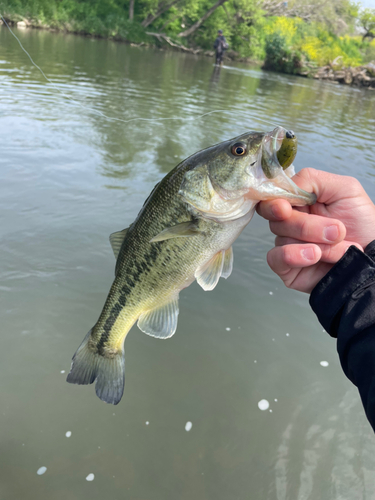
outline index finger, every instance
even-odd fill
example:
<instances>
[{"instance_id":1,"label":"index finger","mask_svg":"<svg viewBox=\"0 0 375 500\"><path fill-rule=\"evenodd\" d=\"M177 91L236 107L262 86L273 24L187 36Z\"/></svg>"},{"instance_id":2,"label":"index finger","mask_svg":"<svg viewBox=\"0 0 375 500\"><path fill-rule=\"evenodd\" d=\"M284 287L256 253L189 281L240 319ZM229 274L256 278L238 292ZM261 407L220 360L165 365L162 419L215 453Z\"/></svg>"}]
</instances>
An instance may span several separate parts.
<instances>
[{"instance_id":1,"label":"index finger","mask_svg":"<svg viewBox=\"0 0 375 500\"><path fill-rule=\"evenodd\" d=\"M292 213L292 208L290 204L287 200L279 199L274 200L262 201L256 206L257 213L267 220L272 221L280 221L288 219Z\"/></svg>"}]
</instances>

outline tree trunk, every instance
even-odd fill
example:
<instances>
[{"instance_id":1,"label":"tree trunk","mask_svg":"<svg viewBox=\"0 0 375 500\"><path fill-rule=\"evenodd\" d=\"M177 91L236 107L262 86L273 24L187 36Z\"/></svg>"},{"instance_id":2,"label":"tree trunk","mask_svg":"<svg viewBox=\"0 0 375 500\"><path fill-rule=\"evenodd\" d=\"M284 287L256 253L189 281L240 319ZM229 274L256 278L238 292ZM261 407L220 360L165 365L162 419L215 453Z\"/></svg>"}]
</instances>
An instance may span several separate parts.
<instances>
[{"instance_id":1,"label":"tree trunk","mask_svg":"<svg viewBox=\"0 0 375 500\"><path fill-rule=\"evenodd\" d=\"M218 2L212 7L195 23L189 28L188 29L184 31L179 33L177 36L182 37L186 37L193 33L194 31L200 27L203 23L216 9L227 1L228 0L218 0Z\"/></svg>"},{"instance_id":2,"label":"tree trunk","mask_svg":"<svg viewBox=\"0 0 375 500\"><path fill-rule=\"evenodd\" d=\"M134 0L130 0L129 9L129 20L131 20L132 21L134 17Z\"/></svg>"},{"instance_id":3,"label":"tree trunk","mask_svg":"<svg viewBox=\"0 0 375 500\"><path fill-rule=\"evenodd\" d=\"M146 28L147 27L155 21L161 15L168 10L174 5L180 1L181 0L173 0L172 2L166 5L165 4L164 2L158 5L158 9L154 15L150 14L142 21L141 25Z\"/></svg>"},{"instance_id":4,"label":"tree trunk","mask_svg":"<svg viewBox=\"0 0 375 500\"><path fill-rule=\"evenodd\" d=\"M374 37L375 39L375 33L373 33L369 30L367 28L363 28L367 31L366 32L363 36L362 38L362 42L367 38L373 39Z\"/></svg>"}]
</instances>

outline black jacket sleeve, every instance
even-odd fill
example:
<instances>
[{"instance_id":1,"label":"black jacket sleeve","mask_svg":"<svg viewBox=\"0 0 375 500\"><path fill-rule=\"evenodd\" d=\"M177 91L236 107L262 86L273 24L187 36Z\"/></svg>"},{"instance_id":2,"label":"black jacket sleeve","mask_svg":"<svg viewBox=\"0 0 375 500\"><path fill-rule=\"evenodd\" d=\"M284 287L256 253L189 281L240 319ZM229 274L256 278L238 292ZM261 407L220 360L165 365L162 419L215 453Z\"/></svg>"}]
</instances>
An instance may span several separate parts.
<instances>
[{"instance_id":1,"label":"black jacket sleeve","mask_svg":"<svg viewBox=\"0 0 375 500\"><path fill-rule=\"evenodd\" d=\"M347 377L358 387L368 420L375 431L375 240L366 247L365 254L352 245L341 259L316 286L310 295L310 304L324 328L331 336L337 338L337 348L343 370Z\"/></svg>"}]
</instances>

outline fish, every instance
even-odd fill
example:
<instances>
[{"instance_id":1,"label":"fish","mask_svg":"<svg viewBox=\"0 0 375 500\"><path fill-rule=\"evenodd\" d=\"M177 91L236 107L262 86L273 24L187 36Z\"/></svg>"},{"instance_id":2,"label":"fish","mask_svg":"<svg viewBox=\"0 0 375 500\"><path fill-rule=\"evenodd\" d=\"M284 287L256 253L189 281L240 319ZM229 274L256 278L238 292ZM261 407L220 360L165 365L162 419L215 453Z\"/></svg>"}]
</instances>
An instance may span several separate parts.
<instances>
[{"instance_id":1,"label":"fish","mask_svg":"<svg viewBox=\"0 0 375 500\"><path fill-rule=\"evenodd\" d=\"M262 200L284 198L295 206L313 205L317 196L300 189L291 178L294 172L293 162L297 149L297 139L294 133L280 126L269 132L248 132L197 152L181 162L154 187L135 220L128 228L110 235L110 242L116 259L115 278L97 323L89 331L74 355L67 382L82 385L95 383L96 396L107 403L118 405L124 392L125 374L124 341L136 321L139 329L150 336L162 339L170 338L176 332L179 310L179 293L195 280L206 291L213 290L221 277L227 279L233 269L233 254L232 245L253 217L256 205Z\"/></svg>"}]
</instances>

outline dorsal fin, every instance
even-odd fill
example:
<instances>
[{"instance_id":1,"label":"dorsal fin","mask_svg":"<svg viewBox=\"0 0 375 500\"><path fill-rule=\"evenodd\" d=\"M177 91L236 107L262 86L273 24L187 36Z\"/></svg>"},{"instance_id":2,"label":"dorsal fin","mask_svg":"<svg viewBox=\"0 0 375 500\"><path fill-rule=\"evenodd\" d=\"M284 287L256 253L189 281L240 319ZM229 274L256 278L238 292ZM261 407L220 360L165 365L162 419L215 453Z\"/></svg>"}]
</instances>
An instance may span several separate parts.
<instances>
[{"instance_id":1,"label":"dorsal fin","mask_svg":"<svg viewBox=\"0 0 375 500\"><path fill-rule=\"evenodd\" d=\"M109 237L110 243L116 259L118 258L118 255L120 250L126 234L129 228L124 229L124 230L112 233Z\"/></svg>"}]
</instances>

